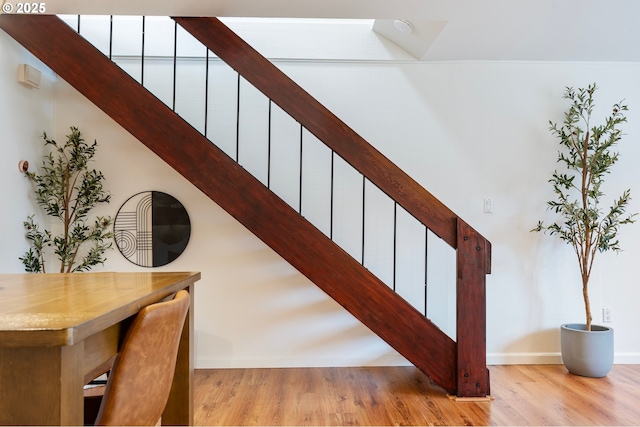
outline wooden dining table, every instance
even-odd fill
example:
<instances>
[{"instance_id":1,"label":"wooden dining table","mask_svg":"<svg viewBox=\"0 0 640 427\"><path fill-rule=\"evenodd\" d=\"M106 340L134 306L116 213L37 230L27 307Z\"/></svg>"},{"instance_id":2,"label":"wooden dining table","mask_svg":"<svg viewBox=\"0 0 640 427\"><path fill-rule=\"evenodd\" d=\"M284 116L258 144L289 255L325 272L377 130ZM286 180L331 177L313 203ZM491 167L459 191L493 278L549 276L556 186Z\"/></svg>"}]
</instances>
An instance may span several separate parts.
<instances>
[{"instance_id":1,"label":"wooden dining table","mask_svg":"<svg viewBox=\"0 0 640 427\"><path fill-rule=\"evenodd\" d=\"M99 272L95 273L48 274L0 274L0 425L83 425L83 386L107 370L117 354L119 343L131 319L143 307L168 298L181 289L187 289L191 296L191 307L183 330L170 398L162 418L162 423L172 425L193 425L193 284L200 279L200 272Z\"/></svg>"}]
</instances>

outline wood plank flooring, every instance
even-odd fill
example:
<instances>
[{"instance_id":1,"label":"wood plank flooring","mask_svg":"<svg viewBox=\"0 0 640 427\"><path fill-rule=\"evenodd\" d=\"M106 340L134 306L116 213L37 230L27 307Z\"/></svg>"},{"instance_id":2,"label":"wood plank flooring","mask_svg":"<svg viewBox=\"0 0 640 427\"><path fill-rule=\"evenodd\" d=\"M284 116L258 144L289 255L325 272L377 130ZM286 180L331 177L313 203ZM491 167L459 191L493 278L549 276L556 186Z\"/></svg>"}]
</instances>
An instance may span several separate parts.
<instances>
[{"instance_id":1,"label":"wood plank flooring","mask_svg":"<svg viewBox=\"0 0 640 427\"><path fill-rule=\"evenodd\" d=\"M581 377L569 374L562 365L511 365L507 366L490 366L492 394L495 400L488 402L457 402L450 399L442 389L432 384L427 377L414 367L311 368L195 370L195 425L262 426L294 425L327 426L360 425L364 426L403 425L640 425L640 365L616 365L607 377L599 379Z\"/></svg>"}]
</instances>

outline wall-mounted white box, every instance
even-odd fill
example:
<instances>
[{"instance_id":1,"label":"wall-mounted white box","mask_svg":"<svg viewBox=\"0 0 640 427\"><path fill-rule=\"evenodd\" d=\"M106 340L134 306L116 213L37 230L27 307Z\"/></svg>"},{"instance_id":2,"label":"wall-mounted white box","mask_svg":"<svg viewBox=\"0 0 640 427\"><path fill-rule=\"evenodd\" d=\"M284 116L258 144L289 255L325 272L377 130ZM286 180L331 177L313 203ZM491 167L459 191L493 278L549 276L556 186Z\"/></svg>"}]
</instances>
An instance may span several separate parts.
<instances>
[{"instance_id":1,"label":"wall-mounted white box","mask_svg":"<svg viewBox=\"0 0 640 427\"><path fill-rule=\"evenodd\" d=\"M20 64L18 68L18 81L26 85L34 87L39 87L41 80L41 72L38 70L26 64Z\"/></svg>"}]
</instances>

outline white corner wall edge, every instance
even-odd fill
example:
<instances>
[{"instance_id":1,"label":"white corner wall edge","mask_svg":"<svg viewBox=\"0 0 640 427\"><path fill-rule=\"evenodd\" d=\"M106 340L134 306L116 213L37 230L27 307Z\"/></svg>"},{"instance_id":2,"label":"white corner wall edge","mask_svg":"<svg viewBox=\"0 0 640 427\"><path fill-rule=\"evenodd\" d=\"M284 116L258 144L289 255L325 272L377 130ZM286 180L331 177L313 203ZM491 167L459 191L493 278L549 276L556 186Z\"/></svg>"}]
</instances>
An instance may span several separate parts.
<instances>
[{"instance_id":1,"label":"white corner wall edge","mask_svg":"<svg viewBox=\"0 0 640 427\"><path fill-rule=\"evenodd\" d=\"M559 352L553 353L487 353L487 365L537 364L562 364L561 354ZM640 364L640 353L614 353L614 364Z\"/></svg>"}]
</instances>

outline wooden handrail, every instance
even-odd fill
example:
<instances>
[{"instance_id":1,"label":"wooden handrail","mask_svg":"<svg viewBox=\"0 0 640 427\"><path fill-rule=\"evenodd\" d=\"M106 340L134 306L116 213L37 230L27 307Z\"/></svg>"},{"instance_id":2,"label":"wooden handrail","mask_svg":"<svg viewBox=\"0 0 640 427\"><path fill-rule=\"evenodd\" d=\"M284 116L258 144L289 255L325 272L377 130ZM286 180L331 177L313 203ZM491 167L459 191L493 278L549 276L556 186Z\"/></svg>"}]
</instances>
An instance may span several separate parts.
<instances>
[{"instance_id":1,"label":"wooden handrail","mask_svg":"<svg viewBox=\"0 0 640 427\"><path fill-rule=\"evenodd\" d=\"M229 65L308 130L411 214L452 247L456 248L457 216L452 211L387 158L314 98L216 18L211 17L205 18L174 17L175 21Z\"/></svg>"}]
</instances>

